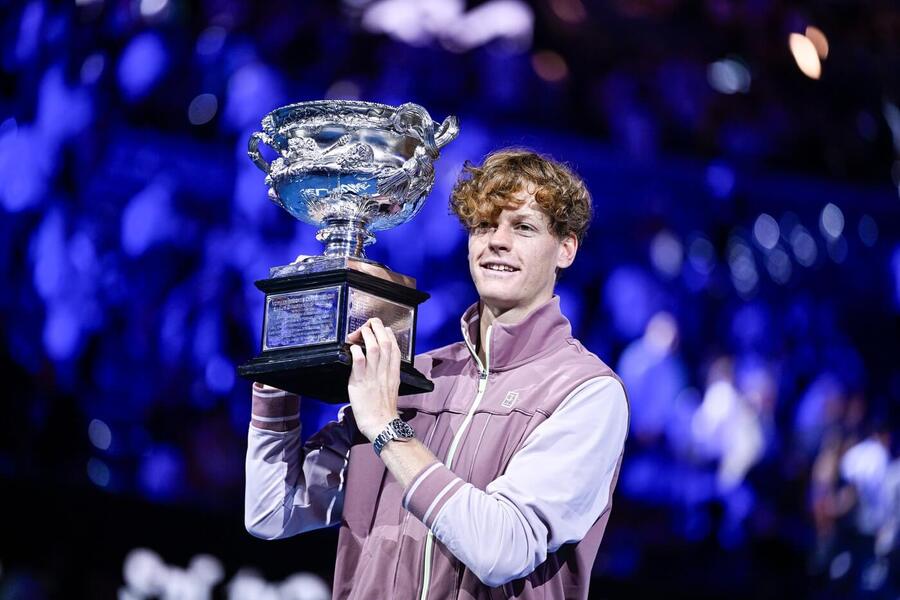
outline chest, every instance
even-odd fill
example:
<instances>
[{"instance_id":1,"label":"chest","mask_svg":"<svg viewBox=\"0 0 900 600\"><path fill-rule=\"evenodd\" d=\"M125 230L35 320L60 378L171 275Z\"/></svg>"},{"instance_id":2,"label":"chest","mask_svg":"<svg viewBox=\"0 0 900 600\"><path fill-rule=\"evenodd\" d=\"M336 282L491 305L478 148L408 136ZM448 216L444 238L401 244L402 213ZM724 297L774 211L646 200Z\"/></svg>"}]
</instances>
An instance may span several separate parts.
<instances>
[{"instance_id":1,"label":"chest","mask_svg":"<svg viewBox=\"0 0 900 600\"><path fill-rule=\"evenodd\" d=\"M483 380L475 369L458 369L451 365L441 365L428 373L436 388L429 394L401 397L397 403L401 417L411 425L420 441L459 477L482 490L492 481L503 474L511 459L535 428L548 418L571 390L594 373L542 363L538 363L511 371L491 373ZM407 511L401 507L404 490L375 454L370 444L364 443L351 448L343 515L352 529L368 530L373 527L401 523Z\"/></svg>"}]
</instances>

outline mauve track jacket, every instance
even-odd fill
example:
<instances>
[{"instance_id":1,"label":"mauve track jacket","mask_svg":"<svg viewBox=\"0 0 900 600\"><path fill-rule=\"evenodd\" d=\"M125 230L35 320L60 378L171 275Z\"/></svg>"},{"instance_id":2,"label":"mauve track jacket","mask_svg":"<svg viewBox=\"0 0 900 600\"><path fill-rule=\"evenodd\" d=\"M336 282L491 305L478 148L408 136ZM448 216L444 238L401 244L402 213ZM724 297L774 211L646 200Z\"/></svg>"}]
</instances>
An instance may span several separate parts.
<instances>
[{"instance_id":1,"label":"mauve track jacket","mask_svg":"<svg viewBox=\"0 0 900 600\"><path fill-rule=\"evenodd\" d=\"M334 598L461 599L512 598L586 598L591 571L610 511L628 427L628 409L624 388L614 372L573 338L556 296L515 325L493 324L486 335L486 365L480 362L470 341L479 334L477 303L462 318L462 341L417 357L416 366L436 384L433 393L399 397L398 410L438 460L424 470L403 490L356 428L349 405L341 409L339 416L301 446L299 427L284 433L249 427L245 521L249 533L269 540L340 523L340 530L333 592ZM254 384L254 403L286 395L282 391Z\"/></svg>"}]
</instances>

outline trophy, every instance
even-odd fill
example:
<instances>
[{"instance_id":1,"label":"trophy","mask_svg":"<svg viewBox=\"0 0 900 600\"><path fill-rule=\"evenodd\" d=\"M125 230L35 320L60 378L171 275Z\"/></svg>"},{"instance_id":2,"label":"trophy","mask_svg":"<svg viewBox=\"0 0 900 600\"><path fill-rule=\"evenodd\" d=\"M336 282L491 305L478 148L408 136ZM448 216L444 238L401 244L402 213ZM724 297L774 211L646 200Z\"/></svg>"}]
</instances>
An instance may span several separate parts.
<instances>
[{"instance_id":1,"label":"trophy","mask_svg":"<svg viewBox=\"0 0 900 600\"><path fill-rule=\"evenodd\" d=\"M417 306L430 296L415 288L415 280L366 258L364 248L375 241L373 232L401 225L417 215L434 183L434 163L442 147L458 136L457 117L449 116L437 127L423 107L409 103L397 107L361 101L317 101L292 104L275 110L262 119L262 132L254 132L249 139L248 156L264 173L269 198L293 216L318 228L316 238L325 244L323 256L302 256L287 265L270 268L269 278L254 282L266 296L260 354L237 368L240 376L291 392L335 403L347 402L347 387L352 360L346 337L372 317L379 317L394 333L401 352L400 395L433 391L433 384L414 367ZM270 164L260 152L261 142L279 154Z\"/></svg>"}]
</instances>

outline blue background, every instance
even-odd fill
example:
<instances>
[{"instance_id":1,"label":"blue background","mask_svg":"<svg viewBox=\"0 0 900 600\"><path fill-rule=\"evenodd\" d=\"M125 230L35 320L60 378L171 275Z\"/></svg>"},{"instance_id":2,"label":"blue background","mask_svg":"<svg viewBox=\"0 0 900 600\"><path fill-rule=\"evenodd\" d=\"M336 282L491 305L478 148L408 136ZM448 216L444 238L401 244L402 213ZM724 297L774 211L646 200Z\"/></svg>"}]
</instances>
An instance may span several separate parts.
<instances>
[{"instance_id":1,"label":"blue background","mask_svg":"<svg viewBox=\"0 0 900 600\"><path fill-rule=\"evenodd\" d=\"M35 1L3 5L0 99L0 363L5 387L0 433L0 485L6 489L0 551L0 597L109 594L122 584L121 564L129 548L150 545L175 564L202 550L219 555L229 574L246 563L275 579L302 568L330 579L334 531L272 545L250 540L240 524L250 384L236 376L235 367L258 352L263 296L252 283L298 255L322 252L313 231L267 200L263 175L246 156L247 140L267 112L290 102L334 97L424 105L436 120L458 114L461 135L441 152L434 189L416 220L379 235L368 256L414 278L431 296L419 312L418 349L459 340L458 317L476 298L466 267L466 234L448 210L447 196L464 163L505 145L526 146L569 163L584 177L595 201L595 219L574 266L562 275L557 291L577 336L624 377L632 403L632 425L611 523L594 571L596 597L625 597L691 588L699 597L758 597L779 589L798 595L886 597L897 594L897 548L875 552L873 531L859 524L868 493L851 472L873 473L881 526L890 527L890 489L879 482L897 458L900 328L899 13L892 3L844 4L763 2L446 2L245 3L226 0L58 3ZM786 42L810 24L825 30L832 46L818 81L802 75ZM302 406L305 435L333 418L336 408L311 401ZM865 440L875 443L852 468L832 465ZM92 535L102 549L89 556L80 551Z\"/></svg>"}]
</instances>

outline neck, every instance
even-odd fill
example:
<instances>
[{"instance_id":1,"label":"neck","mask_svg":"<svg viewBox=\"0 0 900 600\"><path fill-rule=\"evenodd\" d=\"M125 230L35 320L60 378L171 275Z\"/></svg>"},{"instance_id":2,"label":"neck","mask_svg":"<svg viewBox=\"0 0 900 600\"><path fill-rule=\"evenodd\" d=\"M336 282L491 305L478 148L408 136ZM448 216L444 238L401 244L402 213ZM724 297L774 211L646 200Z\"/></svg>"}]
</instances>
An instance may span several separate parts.
<instances>
[{"instance_id":1,"label":"neck","mask_svg":"<svg viewBox=\"0 0 900 600\"><path fill-rule=\"evenodd\" d=\"M479 335L476 346L478 357L484 366L486 359L484 339L487 340L487 329L495 323L514 324L520 322L536 308L547 302L552 296L552 289L549 294L543 295L527 306L505 309L494 306L482 299L479 308Z\"/></svg>"}]
</instances>

